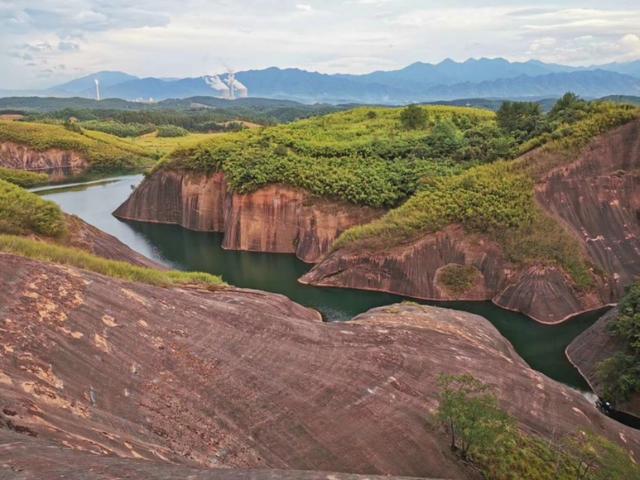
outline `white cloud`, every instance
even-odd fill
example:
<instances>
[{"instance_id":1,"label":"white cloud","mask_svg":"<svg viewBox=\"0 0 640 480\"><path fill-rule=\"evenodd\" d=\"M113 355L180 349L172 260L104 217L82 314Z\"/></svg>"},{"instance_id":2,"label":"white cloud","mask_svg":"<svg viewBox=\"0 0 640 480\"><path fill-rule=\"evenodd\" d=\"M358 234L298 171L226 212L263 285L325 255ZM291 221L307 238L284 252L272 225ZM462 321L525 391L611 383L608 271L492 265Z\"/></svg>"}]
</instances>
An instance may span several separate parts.
<instances>
[{"instance_id":1,"label":"white cloud","mask_svg":"<svg viewBox=\"0 0 640 480\"><path fill-rule=\"evenodd\" d=\"M194 76L222 70L229 64L237 70L270 66L298 67L327 72L360 72L401 67L415 61L439 61L447 57L463 60L469 57L501 56L514 60L525 60L532 57L545 61L576 64L589 64L628 60L640 57L639 33L640 15L636 0L609 0L606 4L593 0L547 0L532 9L530 0L496 0L481 3L470 0L454 0L446 3L433 0L215 0L46 0L0 0L0 87L24 87L45 85L99 69L117 69L144 76ZM49 75L45 80L36 78L37 72ZM51 65L66 65L66 69L53 69Z\"/></svg>"}]
</instances>

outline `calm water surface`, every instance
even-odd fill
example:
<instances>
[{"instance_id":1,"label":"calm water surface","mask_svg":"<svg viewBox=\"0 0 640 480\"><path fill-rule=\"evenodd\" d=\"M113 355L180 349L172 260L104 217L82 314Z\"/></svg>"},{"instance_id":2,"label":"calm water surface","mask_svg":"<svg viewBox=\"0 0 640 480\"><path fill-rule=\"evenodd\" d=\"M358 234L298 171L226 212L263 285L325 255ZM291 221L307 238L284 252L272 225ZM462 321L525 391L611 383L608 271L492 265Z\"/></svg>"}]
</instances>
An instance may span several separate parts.
<instances>
[{"instance_id":1,"label":"calm water surface","mask_svg":"<svg viewBox=\"0 0 640 480\"><path fill-rule=\"evenodd\" d=\"M110 214L129 196L133 189L142 179L141 174L91 183L40 190L40 194L58 203L65 212L77 215L87 222L116 237L131 248L148 257L177 269L204 271L222 276L225 281L236 286L281 293L302 304L317 309L330 321L345 321L371 308L402 301L403 297L383 293L341 289L321 288L301 285L296 280L311 268L293 255L229 251L221 248L222 234L189 231L177 226L122 222ZM524 315L500 309L489 302L421 302L468 311L485 317L512 343L520 355L534 368L555 379L584 390L589 389L585 381L567 360L563 351L573 338L597 320L603 311L580 315L560 326L546 326L538 324Z\"/></svg>"}]
</instances>

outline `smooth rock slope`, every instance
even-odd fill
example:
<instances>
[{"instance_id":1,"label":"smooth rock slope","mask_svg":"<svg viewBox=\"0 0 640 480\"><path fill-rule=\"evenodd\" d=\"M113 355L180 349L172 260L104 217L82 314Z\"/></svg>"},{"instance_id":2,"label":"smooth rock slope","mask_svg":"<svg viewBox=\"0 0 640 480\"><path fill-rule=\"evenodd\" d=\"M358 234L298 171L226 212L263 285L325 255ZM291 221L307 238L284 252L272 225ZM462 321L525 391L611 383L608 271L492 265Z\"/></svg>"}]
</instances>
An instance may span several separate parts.
<instances>
[{"instance_id":1,"label":"smooth rock slope","mask_svg":"<svg viewBox=\"0 0 640 480\"><path fill-rule=\"evenodd\" d=\"M64 461L114 471L149 471L149 478L168 478L164 466L175 472L191 473L193 469L226 467L236 469L286 469L457 478L475 478L453 458L442 434L427 425L426 418L436 407L437 374L468 372L495 387L503 406L516 416L523 428L549 438L582 428L601 433L624 446L638 458L640 451L640 434L601 415L581 394L530 369L487 320L471 314L405 303L373 310L348 323L322 324L318 314L279 295L236 289L163 288L125 282L78 270L0 253L0 433L7 442L0 449L1 463L19 479L20 469L42 473ZM196 474L195 478L237 478L228 473ZM290 476L256 476L252 478L294 478Z\"/></svg>"}]
</instances>

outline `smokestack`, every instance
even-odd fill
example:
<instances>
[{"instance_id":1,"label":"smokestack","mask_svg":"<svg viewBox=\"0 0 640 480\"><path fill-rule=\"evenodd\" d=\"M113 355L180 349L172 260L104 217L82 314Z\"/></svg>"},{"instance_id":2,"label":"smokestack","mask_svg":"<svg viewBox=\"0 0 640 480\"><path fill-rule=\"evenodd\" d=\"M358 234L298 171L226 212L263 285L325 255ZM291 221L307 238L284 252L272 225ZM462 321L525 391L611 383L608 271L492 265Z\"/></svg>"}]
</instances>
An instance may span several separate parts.
<instances>
[{"instance_id":1,"label":"smokestack","mask_svg":"<svg viewBox=\"0 0 640 480\"><path fill-rule=\"evenodd\" d=\"M96 90L96 100L99 101L101 100L100 96L99 79L95 78L97 79L94 79Z\"/></svg>"}]
</instances>

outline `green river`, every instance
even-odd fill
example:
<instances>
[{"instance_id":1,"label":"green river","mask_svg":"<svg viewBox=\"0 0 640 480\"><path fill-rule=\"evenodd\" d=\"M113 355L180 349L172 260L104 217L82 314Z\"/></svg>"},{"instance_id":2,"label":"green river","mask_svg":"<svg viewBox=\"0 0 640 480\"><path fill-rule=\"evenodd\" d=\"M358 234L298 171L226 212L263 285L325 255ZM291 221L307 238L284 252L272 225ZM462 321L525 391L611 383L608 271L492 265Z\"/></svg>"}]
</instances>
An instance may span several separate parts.
<instances>
[{"instance_id":1,"label":"green river","mask_svg":"<svg viewBox=\"0 0 640 480\"><path fill-rule=\"evenodd\" d=\"M131 248L148 257L177 269L205 271L222 276L225 281L236 286L281 293L302 304L320 310L327 321L345 321L371 308L401 301L403 297L388 294L347 289L321 288L301 285L296 280L311 267L292 255L230 251L221 249L222 234L189 231L178 226L124 222L117 219L111 214L130 194L134 186L142 180L141 174L89 183L37 189L41 195L59 204L65 212L77 215L87 222L116 237ZM602 311L582 314L558 326L547 326L539 324L524 315L502 309L488 302L421 302L468 311L485 317L512 343L517 351L532 367L557 380L582 390L589 390L586 382L566 358L564 351L569 342L601 316Z\"/></svg>"}]
</instances>

